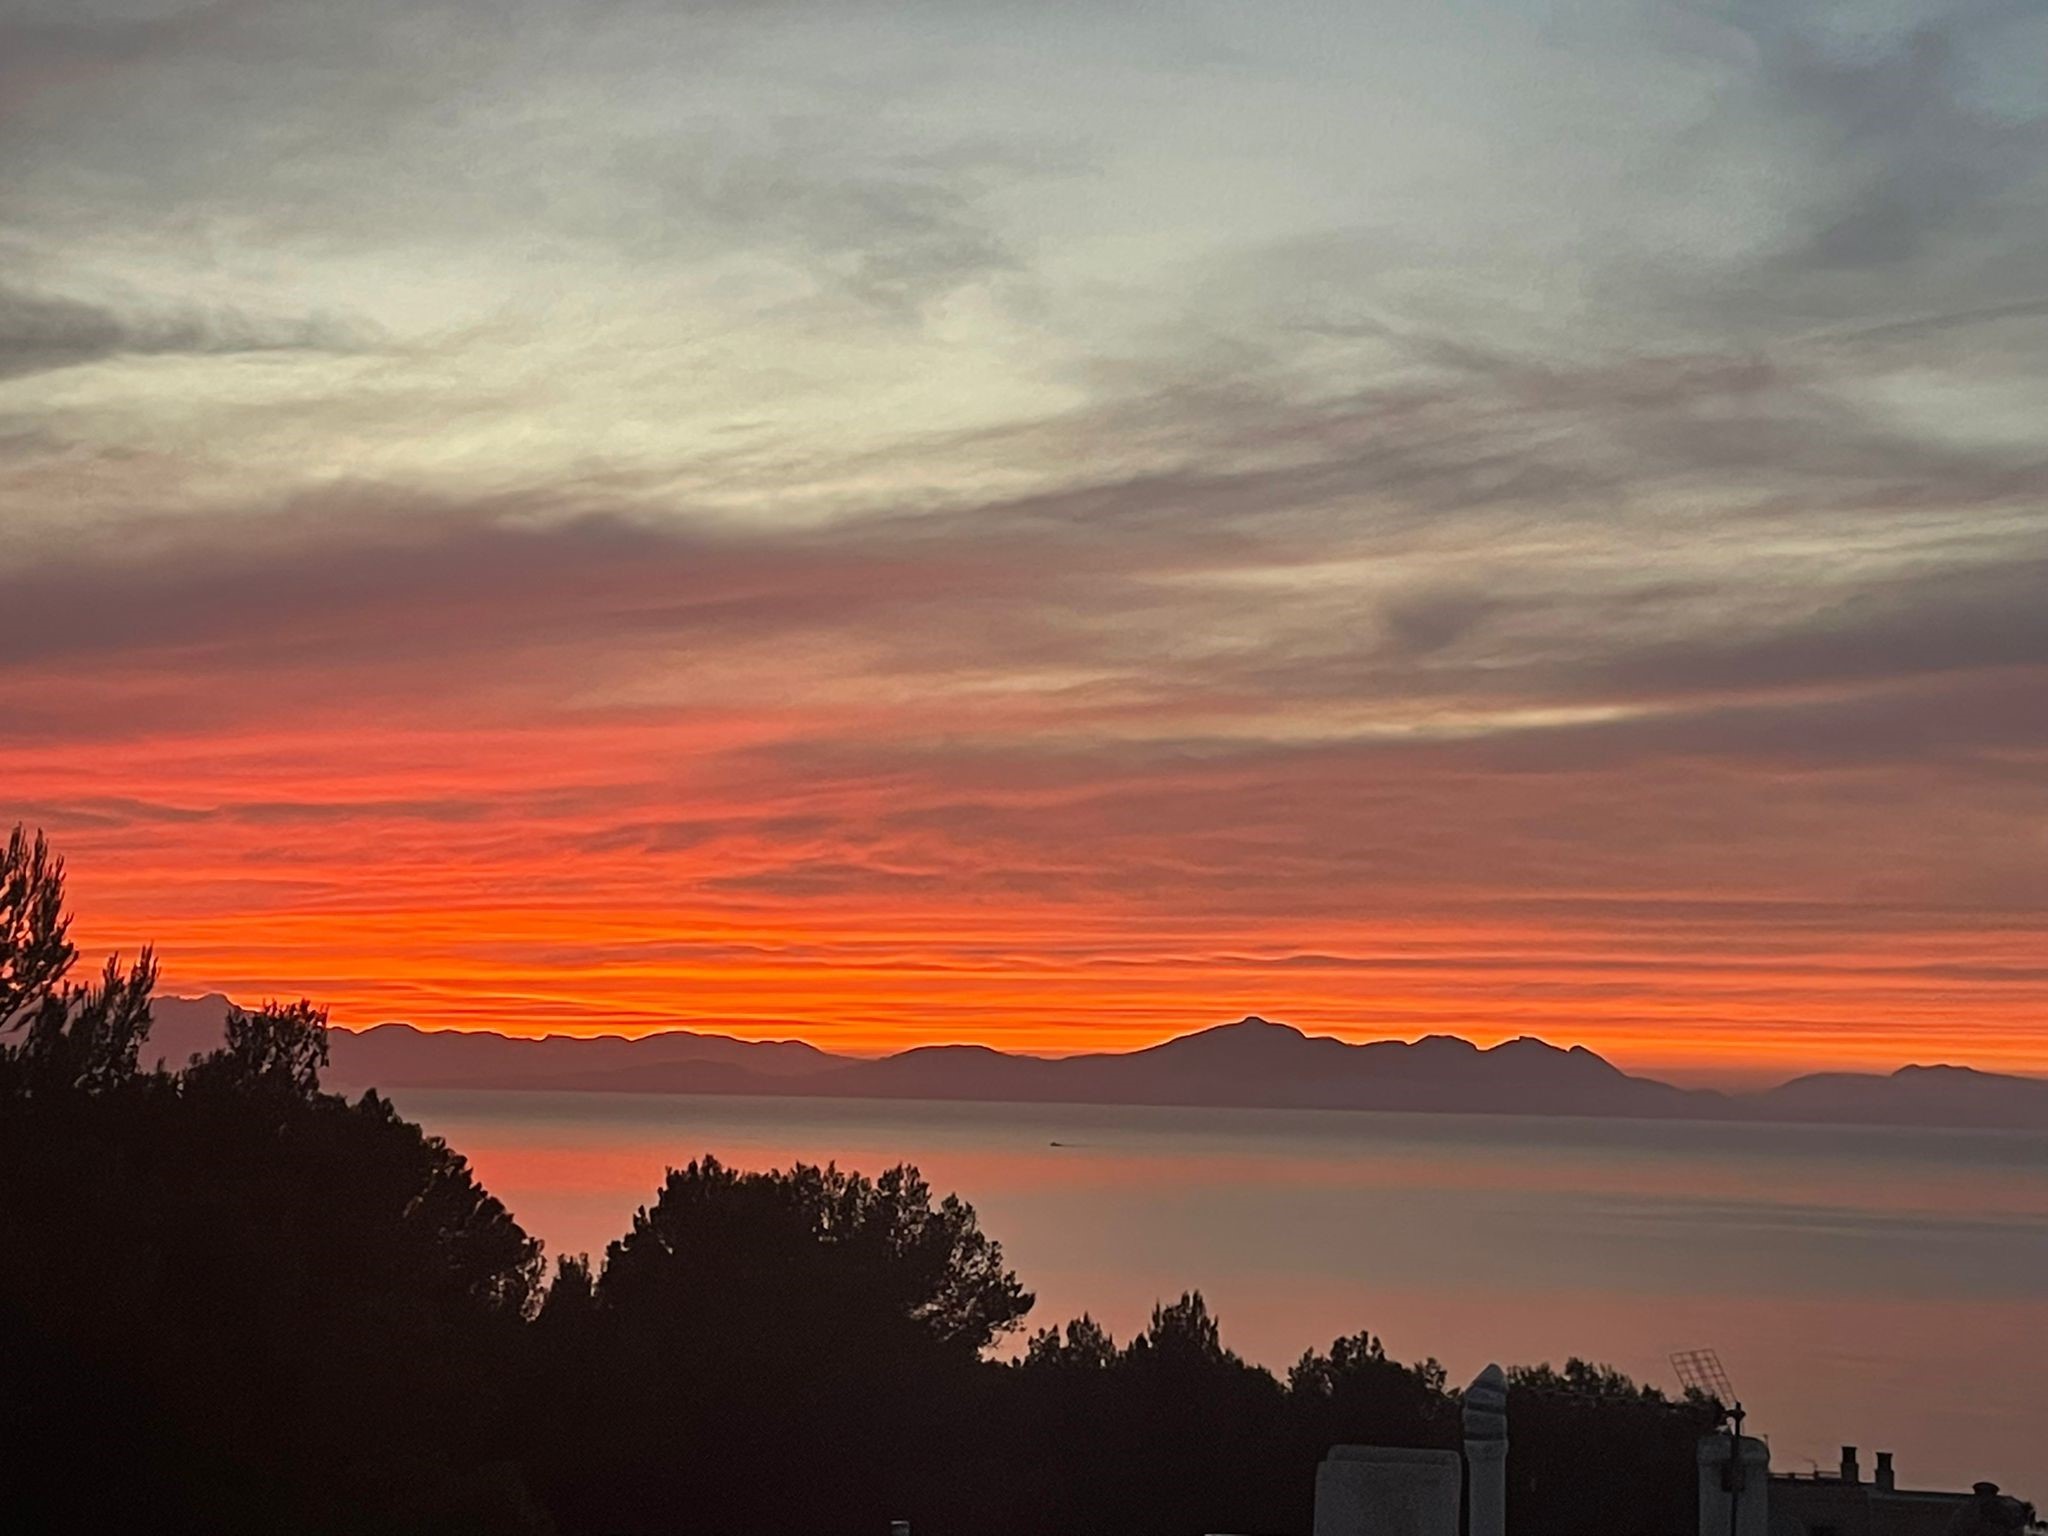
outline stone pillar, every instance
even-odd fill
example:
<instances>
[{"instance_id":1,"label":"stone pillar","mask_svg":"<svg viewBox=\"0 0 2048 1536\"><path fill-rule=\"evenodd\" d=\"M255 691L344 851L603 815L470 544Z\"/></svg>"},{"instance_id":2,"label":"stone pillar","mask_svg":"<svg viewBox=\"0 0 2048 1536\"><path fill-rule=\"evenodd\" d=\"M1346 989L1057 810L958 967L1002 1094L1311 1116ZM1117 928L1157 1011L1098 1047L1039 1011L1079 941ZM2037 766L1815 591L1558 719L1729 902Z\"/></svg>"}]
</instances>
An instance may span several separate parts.
<instances>
[{"instance_id":1,"label":"stone pillar","mask_svg":"<svg viewBox=\"0 0 2048 1536\"><path fill-rule=\"evenodd\" d=\"M1461 1463L1455 1451L1335 1445L1316 1471L1313 1536L1459 1536Z\"/></svg>"},{"instance_id":2,"label":"stone pillar","mask_svg":"<svg viewBox=\"0 0 2048 1536\"><path fill-rule=\"evenodd\" d=\"M1738 1441L1725 1433L1702 1437L1697 1445L1700 1536L1768 1536L1769 1451L1763 1441L1744 1436ZM1731 1447L1741 1447L1731 1466Z\"/></svg>"},{"instance_id":3,"label":"stone pillar","mask_svg":"<svg viewBox=\"0 0 2048 1536\"><path fill-rule=\"evenodd\" d=\"M1499 1365L1490 1363L1473 1381L1463 1396L1463 1425L1467 1478L1467 1529L1470 1536L1506 1536L1507 1382Z\"/></svg>"}]
</instances>

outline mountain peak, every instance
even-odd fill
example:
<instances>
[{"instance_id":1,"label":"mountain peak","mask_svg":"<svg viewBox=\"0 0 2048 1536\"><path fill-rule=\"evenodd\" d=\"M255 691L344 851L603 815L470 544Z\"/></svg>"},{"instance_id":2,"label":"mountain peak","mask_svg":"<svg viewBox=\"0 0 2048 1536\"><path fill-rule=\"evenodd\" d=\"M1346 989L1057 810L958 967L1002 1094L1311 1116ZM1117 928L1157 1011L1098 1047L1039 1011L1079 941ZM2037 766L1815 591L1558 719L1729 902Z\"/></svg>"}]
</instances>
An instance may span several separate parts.
<instances>
[{"instance_id":1,"label":"mountain peak","mask_svg":"<svg viewBox=\"0 0 2048 1536\"><path fill-rule=\"evenodd\" d=\"M1452 1054L1461 1056L1479 1053L1480 1048L1462 1036L1440 1032L1420 1036L1408 1046L1410 1050L1439 1055Z\"/></svg>"},{"instance_id":2,"label":"mountain peak","mask_svg":"<svg viewBox=\"0 0 2048 1536\"><path fill-rule=\"evenodd\" d=\"M1307 1035L1295 1026L1254 1015L1247 1015L1238 1020L1201 1030L1166 1043L1176 1043L1195 1040L1229 1040L1263 1044L1291 1043L1308 1039Z\"/></svg>"},{"instance_id":3,"label":"mountain peak","mask_svg":"<svg viewBox=\"0 0 2048 1536\"><path fill-rule=\"evenodd\" d=\"M1235 1021L1212 1026L1184 1035L1178 1036L1132 1053L1134 1057L1157 1059L1200 1059L1216 1056L1237 1057L1259 1057L1311 1043L1311 1038L1293 1026L1248 1014Z\"/></svg>"}]
</instances>

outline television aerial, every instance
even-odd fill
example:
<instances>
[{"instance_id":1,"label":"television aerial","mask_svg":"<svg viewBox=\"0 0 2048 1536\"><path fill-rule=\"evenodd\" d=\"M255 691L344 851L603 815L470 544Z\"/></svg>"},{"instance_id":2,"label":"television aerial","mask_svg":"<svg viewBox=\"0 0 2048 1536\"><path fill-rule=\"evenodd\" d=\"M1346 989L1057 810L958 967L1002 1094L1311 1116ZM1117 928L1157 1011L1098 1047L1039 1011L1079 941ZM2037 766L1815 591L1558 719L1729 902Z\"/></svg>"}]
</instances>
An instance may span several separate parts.
<instances>
[{"instance_id":1,"label":"television aerial","mask_svg":"<svg viewBox=\"0 0 2048 1536\"><path fill-rule=\"evenodd\" d=\"M1686 1392L1710 1398L1718 1408L1721 1418L1732 1426L1732 1433L1739 1438L1745 1414L1716 1351L1711 1349L1673 1352L1669 1362Z\"/></svg>"},{"instance_id":2,"label":"television aerial","mask_svg":"<svg viewBox=\"0 0 2048 1536\"><path fill-rule=\"evenodd\" d=\"M1705 1349L1676 1352L1669 1357L1673 1369L1686 1392L1711 1399L1728 1434L1727 1458L1722 1465L1722 1485L1729 1497L1729 1531L1732 1536L1740 1529L1739 1518L1747 1478L1743 1450L1742 1426L1746 1415L1716 1351Z\"/></svg>"}]
</instances>

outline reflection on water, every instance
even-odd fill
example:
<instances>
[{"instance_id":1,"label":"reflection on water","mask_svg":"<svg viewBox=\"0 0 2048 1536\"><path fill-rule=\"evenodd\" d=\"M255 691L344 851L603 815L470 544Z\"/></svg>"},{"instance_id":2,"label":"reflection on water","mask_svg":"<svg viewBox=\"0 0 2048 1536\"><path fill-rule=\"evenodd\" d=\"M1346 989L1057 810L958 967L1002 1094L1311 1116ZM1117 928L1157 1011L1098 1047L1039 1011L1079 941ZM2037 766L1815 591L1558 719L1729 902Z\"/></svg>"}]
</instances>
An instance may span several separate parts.
<instances>
[{"instance_id":1,"label":"reflection on water","mask_svg":"<svg viewBox=\"0 0 2048 1536\"><path fill-rule=\"evenodd\" d=\"M707 1150L740 1167L832 1160L868 1172L905 1159L972 1202L1038 1298L1035 1325L1089 1310L1122 1338L1141 1325L1155 1299L1201 1287L1239 1352L1282 1370L1302 1349L1369 1326L1401 1357L1437 1354L1460 1380L1484 1364L1592 1355L1666 1387L1671 1350L1717 1347L1781 1469L1832 1464L1841 1443L1896 1450L1901 1485L1962 1486L1986 1476L2040 1499L2048 1487L2048 1138L2034 1135L1421 1115L411 1090L398 1103L469 1156L482 1178L554 1252L600 1251L650 1196L665 1168Z\"/></svg>"}]
</instances>

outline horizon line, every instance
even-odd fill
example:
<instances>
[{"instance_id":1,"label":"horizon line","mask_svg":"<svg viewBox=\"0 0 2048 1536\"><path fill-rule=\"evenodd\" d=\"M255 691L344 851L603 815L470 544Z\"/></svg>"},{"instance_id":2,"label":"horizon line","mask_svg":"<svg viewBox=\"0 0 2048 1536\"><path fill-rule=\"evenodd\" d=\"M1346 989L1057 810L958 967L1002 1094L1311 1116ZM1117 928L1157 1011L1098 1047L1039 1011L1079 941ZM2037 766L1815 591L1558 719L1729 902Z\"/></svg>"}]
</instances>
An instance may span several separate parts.
<instances>
[{"instance_id":1,"label":"horizon line","mask_svg":"<svg viewBox=\"0 0 2048 1536\"><path fill-rule=\"evenodd\" d=\"M976 1039L952 1038L928 1040L877 1051L827 1045L801 1035L754 1035L730 1033L729 1028L678 1022L623 1029L600 1027L589 1032L552 1026L537 1033L511 1032L491 1025L425 1024L394 1017L363 1023L329 1021L329 1027L359 1036L394 1026L423 1034L481 1035L511 1042L622 1040L632 1042L678 1034L720 1039L744 1045L805 1047L827 1057L852 1062L881 1061L929 1049L983 1049L1009 1057L1046 1061L1127 1056L1217 1030L1255 1023L1284 1029L1309 1040L1328 1039L1353 1048L1392 1043L1411 1046L1432 1039L1455 1040L1483 1053L1524 1040L1563 1052L1583 1050L1629 1076L1663 1081L1669 1072L1695 1081L1670 1083L1694 1091L1755 1092L1803 1078L1834 1075L1886 1078L1908 1070L1964 1070L1984 1075L2048 1083L2048 1074L1984 1067L1960 1059L1904 1060L1883 1068L1813 1065L1780 1076L1761 1063L1719 1071L1713 1066L1626 1065L1595 1045L1582 1041L1563 1041L1524 1031L1485 1042L1452 1030L1430 1029L1411 1035L1392 1033L1359 1038L1333 1033L1315 1033L1283 1020L1251 1013L1185 1029L1120 1049L1085 1049L1061 1052L1019 1049ZM219 998L230 1007L247 1007L222 990L210 989L198 995L170 994L157 1000L193 1004ZM1717 1076L1729 1079L1718 1084L1707 1081ZM281 993L264 1000L283 1000Z\"/></svg>"}]
</instances>

